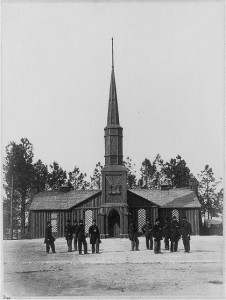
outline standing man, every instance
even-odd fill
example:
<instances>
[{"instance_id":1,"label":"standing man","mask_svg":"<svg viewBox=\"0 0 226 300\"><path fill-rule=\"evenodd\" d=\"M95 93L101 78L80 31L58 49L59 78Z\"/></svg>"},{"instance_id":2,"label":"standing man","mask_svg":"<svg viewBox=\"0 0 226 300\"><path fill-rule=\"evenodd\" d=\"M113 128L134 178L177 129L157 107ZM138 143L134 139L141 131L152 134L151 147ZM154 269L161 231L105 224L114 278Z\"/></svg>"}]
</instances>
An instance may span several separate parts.
<instances>
[{"instance_id":1,"label":"standing man","mask_svg":"<svg viewBox=\"0 0 226 300\"><path fill-rule=\"evenodd\" d=\"M191 225L187 220L185 215L183 218L182 230L181 232L184 246L185 252L189 253L190 251L190 236L192 233L192 229Z\"/></svg>"},{"instance_id":2,"label":"standing man","mask_svg":"<svg viewBox=\"0 0 226 300\"><path fill-rule=\"evenodd\" d=\"M54 243L55 239L52 234L52 227L50 222L47 222L46 228L45 231L45 238L44 242L46 245L46 252L49 253L50 249L51 246L52 253L56 253L55 250L55 245Z\"/></svg>"},{"instance_id":3,"label":"standing man","mask_svg":"<svg viewBox=\"0 0 226 300\"><path fill-rule=\"evenodd\" d=\"M169 246L170 232L170 224L168 219L165 219L163 227L163 233L165 248L165 250L169 250Z\"/></svg>"},{"instance_id":4,"label":"standing man","mask_svg":"<svg viewBox=\"0 0 226 300\"><path fill-rule=\"evenodd\" d=\"M77 236L78 232L78 224L77 220L74 220L73 225L73 229L72 227L73 232L74 246L74 250L77 251L78 249L77 250L78 238Z\"/></svg>"},{"instance_id":5,"label":"standing man","mask_svg":"<svg viewBox=\"0 0 226 300\"><path fill-rule=\"evenodd\" d=\"M180 232L179 223L176 218L176 216L174 216L172 222L171 220L170 229L170 238L171 242L170 251L173 252L177 252L178 248L178 242L180 238Z\"/></svg>"},{"instance_id":6,"label":"standing man","mask_svg":"<svg viewBox=\"0 0 226 300\"><path fill-rule=\"evenodd\" d=\"M98 226L96 224L96 220L94 219L91 226L89 227L90 243L92 246L92 253L94 254L96 250L96 253L99 253L99 247L100 235Z\"/></svg>"},{"instance_id":7,"label":"standing man","mask_svg":"<svg viewBox=\"0 0 226 300\"><path fill-rule=\"evenodd\" d=\"M138 231L137 227L134 221L131 221L130 226L129 237L131 241L131 251L134 251L134 247L136 251L139 251L139 246Z\"/></svg>"},{"instance_id":8,"label":"standing man","mask_svg":"<svg viewBox=\"0 0 226 300\"><path fill-rule=\"evenodd\" d=\"M157 254L161 253L161 246L162 234L162 230L160 220L158 217L155 222L154 228L153 229L154 245L154 253Z\"/></svg>"},{"instance_id":9,"label":"standing man","mask_svg":"<svg viewBox=\"0 0 226 300\"><path fill-rule=\"evenodd\" d=\"M153 250L153 230L152 226L149 221L149 220L148 218L146 223L142 228L142 232L144 233L146 240L146 248L152 250Z\"/></svg>"},{"instance_id":10,"label":"standing man","mask_svg":"<svg viewBox=\"0 0 226 300\"><path fill-rule=\"evenodd\" d=\"M67 224L65 228L65 238L67 241L68 251L66 252L72 252L72 245L73 233L73 229L71 223L71 221L69 220L67 220Z\"/></svg>"},{"instance_id":11,"label":"standing man","mask_svg":"<svg viewBox=\"0 0 226 300\"><path fill-rule=\"evenodd\" d=\"M77 230L78 234L78 243L79 255L82 255L82 245L83 243L84 250L84 254L88 254L87 251L87 244L85 234L85 228L83 222L83 220L81 220L79 221L78 232Z\"/></svg>"}]
</instances>

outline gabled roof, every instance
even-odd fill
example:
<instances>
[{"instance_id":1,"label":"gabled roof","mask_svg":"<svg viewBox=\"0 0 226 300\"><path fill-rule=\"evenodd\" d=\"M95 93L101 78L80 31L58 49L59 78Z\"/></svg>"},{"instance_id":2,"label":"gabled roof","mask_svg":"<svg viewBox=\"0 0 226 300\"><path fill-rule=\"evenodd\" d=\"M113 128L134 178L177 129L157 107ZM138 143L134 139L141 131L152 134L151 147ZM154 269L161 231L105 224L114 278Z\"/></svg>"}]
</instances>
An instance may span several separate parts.
<instances>
[{"instance_id":1,"label":"gabled roof","mask_svg":"<svg viewBox=\"0 0 226 300\"><path fill-rule=\"evenodd\" d=\"M162 208L200 208L201 206L195 193L195 192L192 191L188 189L182 189L178 188L180 189L161 190L139 189L132 189L129 191L137 195L154 203Z\"/></svg>"},{"instance_id":2,"label":"gabled roof","mask_svg":"<svg viewBox=\"0 0 226 300\"><path fill-rule=\"evenodd\" d=\"M84 201L96 196L102 192L101 190L74 190L69 192L55 191L48 191L40 193L35 195L30 206L30 210L67 210L72 208L80 204ZM138 189L132 189L128 190L135 195L137 195L153 204L162 208L200 208L201 206L197 198L196 193L188 189L180 189L160 190Z\"/></svg>"},{"instance_id":3,"label":"gabled roof","mask_svg":"<svg viewBox=\"0 0 226 300\"><path fill-rule=\"evenodd\" d=\"M87 200L91 198L101 192L100 190L75 190L67 192L55 191L49 191L40 193L35 195L32 201L30 208L30 210L67 210L77 205L85 200Z\"/></svg>"}]
</instances>

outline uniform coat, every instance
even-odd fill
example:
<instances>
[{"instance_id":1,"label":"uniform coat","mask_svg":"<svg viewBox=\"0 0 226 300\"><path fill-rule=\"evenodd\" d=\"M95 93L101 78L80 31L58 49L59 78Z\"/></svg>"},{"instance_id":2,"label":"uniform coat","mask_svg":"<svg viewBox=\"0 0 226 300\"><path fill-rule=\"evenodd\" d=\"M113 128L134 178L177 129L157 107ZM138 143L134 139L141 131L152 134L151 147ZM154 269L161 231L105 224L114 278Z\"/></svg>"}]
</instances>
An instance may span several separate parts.
<instances>
[{"instance_id":1,"label":"uniform coat","mask_svg":"<svg viewBox=\"0 0 226 300\"><path fill-rule=\"evenodd\" d=\"M52 252L55 253L55 245L54 243L55 239L52 234L52 226L48 226L47 224L45 231L45 238L44 242L46 245L46 251L48 254L51 246L51 248Z\"/></svg>"},{"instance_id":2,"label":"uniform coat","mask_svg":"<svg viewBox=\"0 0 226 300\"><path fill-rule=\"evenodd\" d=\"M160 252L161 248L162 232L162 228L160 223L158 220L154 226L153 230L154 244L154 251L156 254L161 252L161 250Z\"/></svg>"},{"instance_id":3,"label":"uniform coat","mask_svg":"<svg viewBox=\"0 0 226 300\"><path fill-rule=\"evenodd\" d=\"M99 229L97 225L93 225L89 227L90 240L90 244L96 244L97 241L99 241L100 237Z\"/></svg>"},{"instance_id":4,"label":"uniform coat","mask_svg":"<svg viewBox=\"0 0 226 300\"><path fill-rule=\"evenodd\" d=\"M67 224L69 225L66 225L65 230L65 236L66 240L72 240L73 238L73 228L71 224Z\"/></svg>"},{"instance_id":5,"label":"uniform coat","mask_svg":"<svg viewBox=\"0 0 226 300\"><path fill-rule=\"evenodd\" d=\"M146 248L152 250L153 248L153 230L152 226L148 221L142 228L142 232L144 233L146 240Z\"/></svg>"},{"instance_id":6,"label":"uniform coat","mask_svg":"<svg viewBox=\"0 0 226 300\"><path fill-rule=\"evenodd\" d=\"M78 240L78 224L74 224L72 227L73 236L74 242L74 250L77 251L77 246L78 242L77 244Z\"/></svg>"},{"instance_id":7,"label":"uniform coat","mask_svg":"<svg viewBox=\"0 0 226 300\"><path fill-rule=\"evenodd\" d=\"M190 236L192 233L192 229L191 225L187 220L183 220L182 228L181 232L184 246L185 252L190 252Z\"/></svg>"},{"instance_id":8,"label":"uniform coat","mask_svg":"<svg viewBox=\"0 0 226 300\"><path fill-rule=\"evenodd\" d=\"M163 234L165 246L165 250L169 250L169 246L170 232L170 222L169 224L168 220L165 220L163 227Z\"/></svg>"},{"instance_id":9,"label":"uniform coat","mask_svg":"<svg viewBox=\"0 0 226 300\"><path fill-rule=\"evenodd\" d=\"M82 244L84 248L84 254L87 254L87 245L85 232L85 228L83 224L81 222L78 227L78 232L77 230L78 238L78 242L79 254L82 254Z\"/></svg>"},{"instance_id":10,"label":"uniform coat","mask_svg":"<svg viewBox=\"0 0 226 300\"><path fill-rule=\"evenodd\" d=\"M95 249L97 254L98 252L99 254L99 247L100 235L98 226L95 224L93 224L93 225L89 227L90 241L91 246L92 244L92 253L95 253Z\"/></svg>"},{"instance_id":11,"label":"uniform coat","mask_svg":"<svg viewBox=\"0 0 226 300\"><path fill-rule=\"evenodd\" d=\"M65 228L65 237L67 241L68 248L68 252L72 252L72 246L73 232L73 228L71 224L69 223L68 223Z\"/></svg>"},{"instance_id":12,"label":"uniform coat","mask_svg":"<svg viewBox=\"0 0 226 300\"><path fill-rule=\"evenodd\" d=\"M171 252L177 252L178 246L178 242L180 238L180 230L178 221L175 219L173 219L170 225L170 236L171 246L170 248Z\"/></svg>"},{"instance_id":13,"label":"uniform coat","mask_svg":"<svg viewBox=\"0 0 226 300\"><path fill-rule=\"evenodd\" d=\"M137 225L136 227L135 223L132 223L130 224L129 237L131 241L131 250L134 251L134 248L136 249L136 251L140 250L139 249L139 245L138 232ZM135 245L136 247L136 248L135 247Z\"/></svg>"}]
</instances>

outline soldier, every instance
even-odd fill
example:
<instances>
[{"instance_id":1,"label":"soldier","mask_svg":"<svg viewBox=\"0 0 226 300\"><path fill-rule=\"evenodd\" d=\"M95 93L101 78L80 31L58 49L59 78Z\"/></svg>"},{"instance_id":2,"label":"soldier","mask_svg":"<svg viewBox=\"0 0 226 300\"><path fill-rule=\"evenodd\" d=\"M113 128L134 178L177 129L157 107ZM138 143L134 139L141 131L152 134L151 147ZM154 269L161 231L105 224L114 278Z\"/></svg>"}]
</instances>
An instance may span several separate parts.
<instances>
[{"instance_id":1,"label":"soldier","mask_svg":"<svg viewBox=\"0 0 226 300\"><path fill-rule=\"evenodd\" d=\"M146 248L152 250L153 250L153 233L152 229L153 229L151 224L150 223L148 218L146 224L142 227L142 231L145 235L146 241Z\"/></svg>"},{"instance_id":2,"label":"soldier","mask_svg":"<svg viewBox=\"0 0 226 300\"><path fill-rule=\"evenodd\" d=\"M160 220L158 217L155 222L154 228L153 229L154 245L154 253L157 254L161 253L161 246L162 234L162 230Z\"/></svg>"},{"instance_id":3,"label":"soldier","mask_svg":"<svg viewBox=\"0 0 226 300\"><path fill-rule=\"evenodd\" d=\"M78 224L77 220L74 220L72 228L73 232L74 245L74 249L75 251L79 250L77 248L78 239L77 236L78 232L77 234L78 228Z\"/></svg>"},{"instance_id":4,"label":"soldier","mask_svg":"<svg viewBox=\"0 0 226 300\"><path fill-rule=\"evenodd\" d=\"M179 224L175 216L174 215L172 222L171 220L170 229L170 239L171 243L170 250L172 252L177 252L178 248L178 242L180 238L180 233Z\"/></svg>"},{"instance_id":5,"label":"soldier","mask_svg":"<svg viewBox=\"0 0 226 300\"><path fill-rule=\"evenodd\" d=\"M55 239L52 234L52 227L50 222L47 222L47 225L45 231L45 238L44 242L46 245L46 252L49 253L50 249L51 246L52 253L56 253L55 250L55 245L54 243Z\"/></svg>"},{"instance_id":6,"label":"soldier","mask_svg":"<svg viewBox=\"0 0 226 300\"><path fill-rule=\"evenodd\" d=\"M192 234L192 230L191 225L187 220L185 215L183 218L183 221L182 228L181 232L184 246L185 252L189 253L190 251L190 235Z\"/></svg>"},{"instance_id":7,"label":"soldier","mask_svg":"<svg viewBox=\"0 0 226 300\"><path fill-rule=\"evenodd\" d=\"M71 221L69 220L67 220L67 224L65 228L65 238L67 241L68 251L66 252L72 252L72 245L73 233L73 229L71 223Z\"/></svg>"},{"instance_id":8,"label":"soldier","mask_svg":"<svg viewBox=\"0 0 226 300\"><path fill-rule=\"evenodd\" d=\"M93 223L89 228L90 239L90 243L92 246L92 253L94 254L96 249L96 253L99 253L99 247L100 235L98 226L96 225L96 221L94 218Z\"/></svg>"},{"instance_id":9,"label":"soldier","mask_svg":"<svg viewBox=\"0 0 226 300\"><path fill-rule=\"evenodd\" d=\"M163 227L163 233L165 246L165 250L169 250L169 246L170 232L170 224L168 219L165 219Z\"/></svg>"},{"instance_id":10,"label":"soldier","mask_svg":"<svg viewBox=\"0 0 226 300\"><path fill-rule=\"evenodd\" d=\"M78 232L77 230L78 234L78 243L79 255L82 255L82 245L83 243L84 250L84 254L88 254L87 251L87 244L85 234L85 228L83 224L83 220L81 220L79 221Z\"/></svg>"},{"instance_id":11,"label":"soldier","mask_svg":"<svg viewBox=\"0 0 226 300\"><path fill-rule=\"evenodd\" d=\"M129 237L131 241L131 251L134 251L134 247L136 251L139 251L139 246L138 231L137 226L136 226L134 221L131 221L130 226ZM136 245L136 249L135 247Z\"/></svg>"}]
</instances>

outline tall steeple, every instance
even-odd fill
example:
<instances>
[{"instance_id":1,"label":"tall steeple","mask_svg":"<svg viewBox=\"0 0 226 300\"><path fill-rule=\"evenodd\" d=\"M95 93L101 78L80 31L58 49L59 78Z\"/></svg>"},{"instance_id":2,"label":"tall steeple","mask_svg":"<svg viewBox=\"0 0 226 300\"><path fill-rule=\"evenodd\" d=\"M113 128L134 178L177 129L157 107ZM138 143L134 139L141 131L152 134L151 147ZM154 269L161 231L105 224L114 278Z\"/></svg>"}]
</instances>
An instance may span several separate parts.
<instances>
[{"instance_id":1,"label":"tall steeple","mask_svg":"<svg viewBox=\"0 0 226 300\"><path fill-rule=\"evenodd\" d=\"M114 70L114 66L113 47L113 37L112 39L112 70L111 75L110 90L109 99L108 114L107 125L119 125L119 118L118 107L117 96L115 78Z\"/></svg>"},{"instance_id":2,"label":"tall steeple","mask_svg":"<svg viewBox=\"0 0 226 300\"><path fill-rule=\"evenodd\" d=\"M112 41L112 65L109 100L107 121L107 125L104 129L105 135L105 165L102 170L102 183L101 212L100 214L101 218L101 232L104 237L112 236L111 228L117 228L117 236L122 237L128 237L128 212L126 179L127 171L123 164L123 135L122 133L123 129L119 123L119 118L117 96L114 70L113 49L113 38Z\"/></svg>"},{"instance_id":3,"label":"tall steeple","mask_svg":"<svg viewBox=\"0 0 226 300\"><path fill-rule=\"evenodd\" d=\"M110 86L109 101L108 110L107 125L105 128L105 165L122 165L123 163L122 140L122 132L123 128L120 126L119 121L119 117L117 97L115 78L114 69L113 46L113 37L112 40L112 66Z\"/></svg>"}]
</instances>

